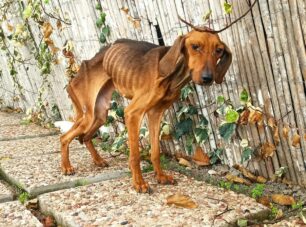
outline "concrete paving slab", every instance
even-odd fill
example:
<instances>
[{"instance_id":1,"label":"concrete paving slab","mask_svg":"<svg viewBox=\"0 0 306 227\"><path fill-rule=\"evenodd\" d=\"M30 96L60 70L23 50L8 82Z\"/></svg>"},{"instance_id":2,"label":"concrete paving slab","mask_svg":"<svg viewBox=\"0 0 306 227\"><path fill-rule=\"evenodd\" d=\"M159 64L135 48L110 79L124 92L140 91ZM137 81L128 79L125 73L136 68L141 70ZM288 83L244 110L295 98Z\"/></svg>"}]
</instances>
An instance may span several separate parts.
<instances>
[{"instance_id":1,"label":"concrete paving slab","mask_svg":"<svg viewBox=\"0 0 306 227\"><path fill-rule=\"evenodd\" d=\"M19 158L43 154L60 152L60 138L58 134L54 136L48 136L32 138L18 140L10 141L12 140L6 141L0 141L0 162L4 159L15 158ZM70 145L70 149L79 149L84 148L84 145L81 145L77 140L73 140Z\"/></svg>"},{"instance_id":2,"label":"concrete paving slab","mask_svg":"<svg viewBox=\"0 0 306 227\"><path fill-rule=\"evenodd\" d=\"M122 156L113 158L107 153L103 153L102 156L106 158L110 165L110 167L104 168L98 167L93 164L89 151L84 148L83 149L73 150L70 151L70 161L76 170L76 174L71 176L65 176L61 173L60 166L60 162L61 158L60 153L53 153L41 155L12 159L4 159L0 161L1 174L10 182L25 190L33 196L43 193L61 189L68 188L114 178L127 175L128 169L128 162L126 156Z\"/></svg>"},{"instance_id":3,"label":"concrete paving slab","mask_svg":"<svg viewBox=\"0 0 306 227\"><path fill-rule=\"evenodd\" d=\"M13 200L13 194L7 187L7 186L0 181L0 203L7 202Z\"/></svg>"},{"instance_id":4,"label":"concrete paving slab","mask_svg":"<svg viewBox=\"0 0 306 227\"><path fill-rule=\"evenodd\" d=\"M27 125L12 125L0 126L0 141L9 140L14 140L18 139L31 138L57 134L60 132L56 129L49 129L43 128L37 125L31 124Z\"/></svg>"},{"instance_id":5,"label":"concrete paving slab","mask_svg":"<svg viewBox=\"0 0 306 227\"><path fill-rule=\"evenodd\" d=\"M306 225L306 223L303 222L301 218L297 216L293 216L286 220L283 220L274 224L270 224L266 226L273 227L305 227Z\"/></svg>"},{"instance_id":6,"label":"concrete paving slab","mask_svg":"<svg viewBox=\"0 0 306 227\"><path fill-rule=\"evenodd\" d=\"M139 194L134 191L131 186L130 177L107 181L76 188L68 189L41 195L38 198L40 207L42 212L51 213L56 219L58 223L64 226L118 226L122 225L135 226L232 226L239 218L253 218L257 217L264 218L268 215L269 209L258 203L251 198L209 185L203 182L196 181L185 176L174 173L175 177L178 181L178 185L157 185L155 180L153 180L153 172L144 177L148 180L153 190L153 194ZM199 206L194 209L189 209L166 205L166 198L179 192L190 196Z\"/></svg>"},{"instance_id":7,"label":"concrete paving slab","mask_svg":"<svg viewBox=\"0 0 306 227\"><path fill-rule=\"evenodd\" d=\"M0 203L0 226L3 227L18 227L22 226L33 227L43 227L42 223L40 223L36 217L32 215L30 211L25 208L19 201L16 201L12 202Z\"/></svg>"},{"instance_id":8,"label":"concrete paving slab","mask_svg":"<svg viewBox=\"0 0 306 227\"><path fill-rule=\"evenodd\" d=\"M24 115L16 113L10 113L0 112L0 126L15 125L19 125L21 121L21 120Z\"/></svg>"}]
</instances>

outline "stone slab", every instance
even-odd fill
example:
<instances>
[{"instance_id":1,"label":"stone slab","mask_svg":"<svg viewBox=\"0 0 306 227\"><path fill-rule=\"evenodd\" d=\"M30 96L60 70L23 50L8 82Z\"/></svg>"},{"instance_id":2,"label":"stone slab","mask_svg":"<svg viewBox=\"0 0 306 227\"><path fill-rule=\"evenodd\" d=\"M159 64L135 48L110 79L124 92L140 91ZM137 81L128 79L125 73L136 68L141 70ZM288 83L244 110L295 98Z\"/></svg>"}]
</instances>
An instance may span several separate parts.
<instances>
[{"instance_id":1,"label":"stone slab","mask_svg":"<svg viewBox=\"0 0 306 227\"><path fill-rule=\"evenodd\" d=\"M109 163L110 167L104 168L98 167L93 164L89 151L84 148L83 149L71 150L70 153L70 160L76 171L76 174L70 176L66 176L61 173L60 166L61 157L60 153L53 153L41 155L12 159L4 159L0 161L1 174L10 182L27 191L30 195L35 196L39 194L56 190L73 187L109 179L125 176L128 172L128 164L127 157L122 155L113 159L108 153L103 153L102 155Z\"/></svg>"},{"instance_id":2,"label":"stone slab","mask_svg":"<svg viewBox=\"0 0 306 227\"><path fill-rule=\"evenodd\" d=\"M232 226L239 218L253 218L257 217L264 218L269 214L269 209L258 203L254 200L246 196L212 186L202 182L196 181L185 176L174 173L175 177L178 181L178 185L157 185L152 172L145 176L153 190L153 194L141 194L137 193L132 189L130 177L106 181L76 188L68 189L41 195L38 198L40 207L42 212L51 213L56 219L58 223L64 226L118 226L122 225L133 226ZM179 192L190 196L199 206L194 209L189 209L166 205L166 198Z\"/></svg>"},{"instance_id":3,"label":"stone slab","mask_svg":"<svg viewBox=\"0 0 306 227\"><path fill-rule=\"evenodd\" d=\"M19 125L23 116L22 114L12 113L10 113L0 112L0 126L15 125Z\"/></svg>"},{"instance_id":4,"label":"stone slab","mask_svg":"<svg viewBox=\"0 0 306 227\"><path fill-rule=\"evenodd\" d=\"M0 141L0 162L4 159L19 158L50 153L60 153L60 138L58 134L54 136L46 136L42 137L30 138L18 140ZM73 140L70 145L70 149L79 149L84 148L84 145L81 145L77 140Z\"/></svg>"},{"instance_id":5,"label":"stone slab","mask_svg":"<svg viewBox=\"0 0 306 227\"><path fill-rule=\"evenodd\" d=\"M285 220L283 220L274 224L270 224L266 226L273 227L305 227L306 225L306 223L303 222L301 218L297 216L292 216L294 217L291 217Z\"/></svg>"},{"instance_id":6,"label":"stone slab","mask_svg":"<svg viewBox=\"0 0 306 227\"><path fill-rule=\"evenodd\" d=\"M13 200L13 194L7 187L7 186L0 181L0 203L1 203Z\"/></svg>"},{"instance_id":7,"label":"stone slab","mask_svg":"<svg viewBox=\"0 0 306 227\"><path fill-rule=\"evenodd\" d=\"M33 227L41 227L43 226L34 215L32 215L30 211L25 208L19 201L16 201L12 202L0 203L0 226L3 227L18 227L22 226Z\"/></svg>"},{"instance_id":8,"label":"stone slab","mask_svg":"<svg viewBox=\"0 0 306 227\"><path fill-rule=\"evenodd\" d=\"M60 132L56 129L46 129L34 124L30 124L28 125L10 125L0 126L0 141L11 140L39 137L43 136L52 135L58 134Z\"/></svg>"}]
</instances>

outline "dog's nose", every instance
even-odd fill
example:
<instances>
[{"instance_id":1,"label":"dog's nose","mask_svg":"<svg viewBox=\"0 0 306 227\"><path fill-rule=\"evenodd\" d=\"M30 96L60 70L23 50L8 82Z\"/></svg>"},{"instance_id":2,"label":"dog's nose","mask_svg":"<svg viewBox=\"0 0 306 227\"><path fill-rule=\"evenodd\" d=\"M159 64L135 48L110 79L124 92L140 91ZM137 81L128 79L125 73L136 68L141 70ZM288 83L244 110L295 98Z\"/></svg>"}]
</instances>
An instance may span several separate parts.
<instances>
[{"instance_id":1,"label":"dog's nose","mask_svg":"<svg viewBox=\"0 0 306 227\"><path fill-rule=\"evenodd\" d=\"M211 83L213 79L213 75L209 73L206 73L202 74L202 79L203 83Z\"/></svg>"}]
</instances>

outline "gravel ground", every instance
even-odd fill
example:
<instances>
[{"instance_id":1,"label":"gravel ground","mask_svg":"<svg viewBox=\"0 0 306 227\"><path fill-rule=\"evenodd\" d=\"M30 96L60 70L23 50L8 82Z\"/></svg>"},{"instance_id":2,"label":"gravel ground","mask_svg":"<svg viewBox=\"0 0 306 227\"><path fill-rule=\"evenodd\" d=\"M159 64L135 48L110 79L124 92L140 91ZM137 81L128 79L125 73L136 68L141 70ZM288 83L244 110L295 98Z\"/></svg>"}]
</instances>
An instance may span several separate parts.
<instances>
[{"instance_id":1,"label":"gravel ground","mask_svg":"<svg viewBox=\"0 0 306 227\"><path fill-rule=\"evenodd\" d=\"M243 195L208 185L203 182L196 181L180 174L174 173L175 177L178 181L178 185L157 185L152 173L145 175L153 190L153 194L140 194L135 192L131 186L130 177L97 183L86 186L54 192L42 195L38 197L41 210L44 212L53 214L59 223L66 226L117 226L121 225L136 226L228 226L234 223L240 218L255 216L262 218L268 214L269 209L257 203L252 199ZM194 209L189 209L166 205L166 197L179 192L190 196L199 206Z\"/></svg>"},{"instance_id":2,"label":"gravel ground","mask_svg":"<svg viewBox=\"0 0 306 227\"><path fill-rule=\"evenodd\" d=\"M0 180L0 203L9 201L13 200L13 195L12 193L4 183Z\"/></svg>"},{"instance_id":3,"label":"gravel ground","mask_svg":"<svg viewBox=\"0 0 306 227\"><path fill-rule=\"evenodd\" d=\"M71 150L70 155L71 164L75 167L76 174L70 176L66 176L61 173L60 166L61 157L60 153L56 153L13 159L5 159L0 162L1 170L7 179L27 191L33 196L50 191L58 190L64 188L74 187L79 185L86 184L120 176L121 175L128 172L128 164L126 156L118 157L115 159L109 156L107 157L103 155L109 163L110 167L104 168L98 167L93 164L90 154L86 149Z\"/></svg>"},{"instance_id":4,"label":"gravel ground","mask_svg":"<svg viewBox=\"0 0 306 227\"><path fill-rule=\"evenodd\" d=\"M42 227L43 225L32 215L30 211L28 211L19 201L16 201L12 202L0 203L0 226L3 227L19 227L23 226L32 227Z\"/></svg>"}]
</instances>

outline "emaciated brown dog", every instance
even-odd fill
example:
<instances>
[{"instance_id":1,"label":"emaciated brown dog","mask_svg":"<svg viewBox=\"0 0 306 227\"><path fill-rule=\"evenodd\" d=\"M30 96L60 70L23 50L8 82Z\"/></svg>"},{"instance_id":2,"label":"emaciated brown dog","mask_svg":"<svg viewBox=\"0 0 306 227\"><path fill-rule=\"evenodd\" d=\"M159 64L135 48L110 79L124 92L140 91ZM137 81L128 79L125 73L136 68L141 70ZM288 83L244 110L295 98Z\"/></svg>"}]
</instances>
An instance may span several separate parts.
<instances>
[{"instance_id":1,"label":"emaciated brown dog","mask_svg":"<svg viewBox=\"0 0 306 227\"><path fill-rule=\"evenodd\" d=\"M128 132L128 140L130 148L129 164L132 174L133 187L139 192L149 192L149 186L143 179L140 167L139 138L139 132L142 119L147 113L151 146L151 157L157 181L162 184L174 183L173 177L164 173L161 168L160 163L159 135L160 131L160 123L164 112L179 96L181 88L191 80L197 84L209 86L214 82L221 83L232 61L232 55L228 47L222 42L217 34L212 30L193 27L195 30L177 38L172 47L160 46L146 42L123 39L117 41L110 46L105 47L90 60L82 62L78 75L69 83L67 90L72 100L76 114L76 122L68 132L61 136L62 172L69 175L74 173L74 169L70 163L68 146L76 136L84 143L90 152L95 164L103 167L109 164L97 153L91 140L96 130L104 124L110 107L111 96L114 90L118 91L125 97L132 100L125 110L125 119Z\"/></svg>"}]
</instances>

